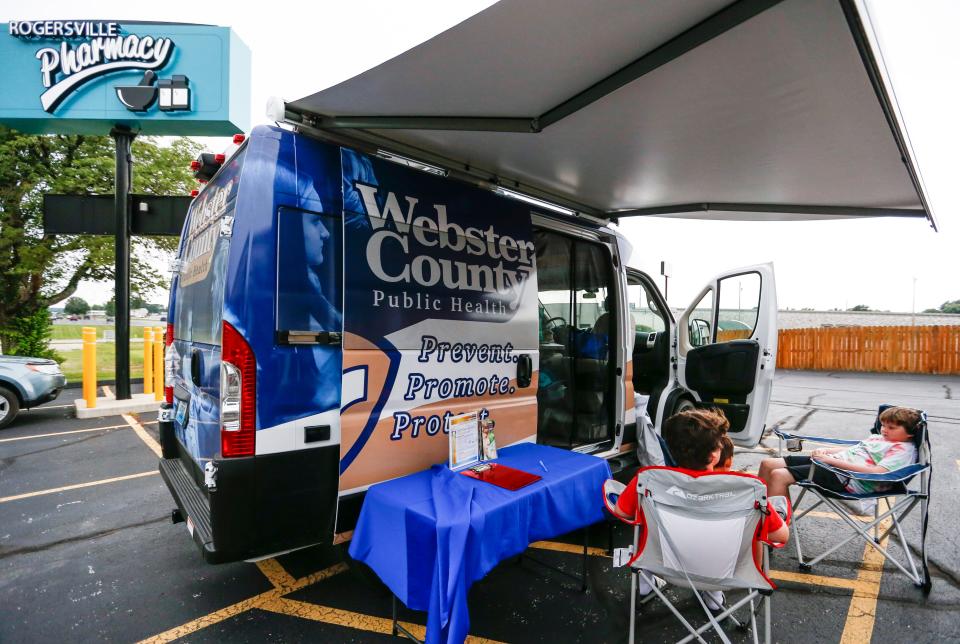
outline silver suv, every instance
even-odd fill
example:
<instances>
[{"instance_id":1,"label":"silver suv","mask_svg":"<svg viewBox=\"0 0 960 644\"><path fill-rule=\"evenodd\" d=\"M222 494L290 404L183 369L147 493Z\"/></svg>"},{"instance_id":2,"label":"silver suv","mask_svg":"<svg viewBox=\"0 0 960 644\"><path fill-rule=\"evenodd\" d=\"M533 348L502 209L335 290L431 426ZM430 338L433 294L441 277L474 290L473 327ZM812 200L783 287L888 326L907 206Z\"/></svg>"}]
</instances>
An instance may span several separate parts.
<instances>
[{"instance_id":1,"label":"silver suv","mask_svg":"<svg viewBox=\"0 0 960 644\"><path fill-rule=\"evenodd\" d=\"M20 409L27 409L54 400L65 386L67 381L58 364L54 360L17 356L0 356L0 430L13 422Z\"/></svg>"}]
</instances>

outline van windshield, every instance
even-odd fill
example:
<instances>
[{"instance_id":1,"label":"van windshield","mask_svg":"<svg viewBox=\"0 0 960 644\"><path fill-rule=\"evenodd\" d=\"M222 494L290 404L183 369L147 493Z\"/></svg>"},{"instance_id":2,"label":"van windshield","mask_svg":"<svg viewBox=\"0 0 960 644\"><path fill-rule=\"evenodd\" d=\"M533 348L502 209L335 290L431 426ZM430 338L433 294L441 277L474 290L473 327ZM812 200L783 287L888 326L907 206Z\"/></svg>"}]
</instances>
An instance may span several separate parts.
<instances>
[{"instance_id":1,"label":"van windshield","mask_svg":"<svg viewBox=\"0 0 960 644\"><path fill-rule=\"evenodd\" d=\"M225 217L233 217L245 148L233 157L191 206L182 244L181 264L175 302L175 339L219 346L221 341L222 310L230 237L220 235L221 223Z\"/></svg>"}]
</instances>

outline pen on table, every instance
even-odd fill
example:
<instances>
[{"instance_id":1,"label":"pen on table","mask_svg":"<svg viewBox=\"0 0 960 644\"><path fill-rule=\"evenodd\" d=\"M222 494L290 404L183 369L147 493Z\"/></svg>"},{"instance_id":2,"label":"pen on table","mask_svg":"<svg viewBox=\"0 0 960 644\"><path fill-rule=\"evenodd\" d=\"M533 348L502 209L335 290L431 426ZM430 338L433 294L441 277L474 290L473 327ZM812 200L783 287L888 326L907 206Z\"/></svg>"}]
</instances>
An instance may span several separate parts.
<instances>
[{"instance_id":1,"label":"pen on table","mask_svg":"<svg viewBox=\"0 0 960 644\"><path fill-rule=\"evenodd\" d=\"M545 472L548 472L548 468L545 465L541 459L539 462L539 463Z\"/></svg>"}]
</instances>

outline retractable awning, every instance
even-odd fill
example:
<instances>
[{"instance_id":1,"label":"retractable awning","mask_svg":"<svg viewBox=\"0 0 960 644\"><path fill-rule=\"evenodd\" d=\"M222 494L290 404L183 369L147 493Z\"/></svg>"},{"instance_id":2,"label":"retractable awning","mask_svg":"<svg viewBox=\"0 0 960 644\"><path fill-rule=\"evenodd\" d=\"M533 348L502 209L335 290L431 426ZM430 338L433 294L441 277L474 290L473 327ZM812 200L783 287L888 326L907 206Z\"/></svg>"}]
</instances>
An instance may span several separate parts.
<instances>
[{"instance_id":1,"label":"retractable awning","mask_svg":"<svg viewBox=\"0 0 960 644\"><path fill-rule=\"evenodd\" d=\"M868 216L924 216L935 226L902 124L860 0L600 0L560 3L549 0L504 0L397 57L344 82L286 105L286 120L371 149L383 149L443 167L454 175L547 199L586 215L606 219L648 215L724 219L802 219Z\"/></svg>"}]
</instances>

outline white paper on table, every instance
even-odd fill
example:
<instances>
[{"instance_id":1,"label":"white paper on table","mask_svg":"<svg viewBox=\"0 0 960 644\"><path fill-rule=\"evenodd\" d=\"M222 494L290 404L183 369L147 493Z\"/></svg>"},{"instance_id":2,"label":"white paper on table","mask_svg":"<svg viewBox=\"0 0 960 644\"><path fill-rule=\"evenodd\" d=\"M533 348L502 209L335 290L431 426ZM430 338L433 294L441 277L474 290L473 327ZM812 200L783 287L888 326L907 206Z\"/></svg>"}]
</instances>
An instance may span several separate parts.
<instances>
[{"instance_id":1,"label":"white paper on table","mask_svg":"<svg viewBox=\"0 0 960 644\"><path fill-rule=\"evenodd\" d=\"M458 470L480 462L480 450L478 416L476 411L452 416L449 421L449 466L451 470Z\"/></svg>"}]
</instances>

